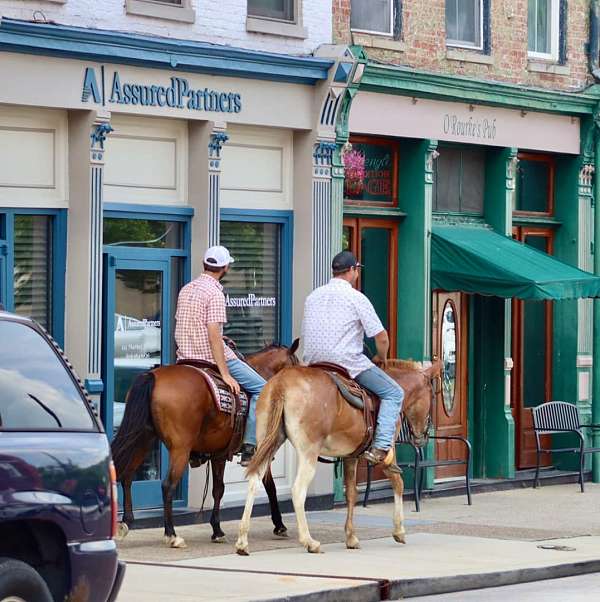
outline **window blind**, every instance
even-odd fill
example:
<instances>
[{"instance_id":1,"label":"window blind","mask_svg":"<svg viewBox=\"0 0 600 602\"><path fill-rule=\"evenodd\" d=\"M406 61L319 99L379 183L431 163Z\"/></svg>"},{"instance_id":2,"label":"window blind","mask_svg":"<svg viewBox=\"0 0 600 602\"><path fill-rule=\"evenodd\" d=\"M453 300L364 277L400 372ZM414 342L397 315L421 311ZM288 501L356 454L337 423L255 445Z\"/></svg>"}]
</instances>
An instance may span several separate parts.
<instances>
[{"instance_id":1,"label":"window blind","mask_svg":"<svg viewBox=\"0 0 600 602\"><path fill-rule=\"evenodd\" d=\"M273 342L279 342L280 330L280 282L280 225L268 223L233 222L223 221L221 225L221 244L227 247L235 260L223 281L226 298L228 322L225 327L225 334L236 342L240 351L245 354L254 352Z\"/></svg>"},{"instance_id":2,"label":"window blind","mask_svg":"<svg viewBox=\"0 0 600 602\"><path fill-rule=\"evenodd\" d=\"M42 215L16 215L14 219L14 301L15 313L35 319L50 331L51 321L52 241L51 217Z\"/></svg>"}]
</instances>

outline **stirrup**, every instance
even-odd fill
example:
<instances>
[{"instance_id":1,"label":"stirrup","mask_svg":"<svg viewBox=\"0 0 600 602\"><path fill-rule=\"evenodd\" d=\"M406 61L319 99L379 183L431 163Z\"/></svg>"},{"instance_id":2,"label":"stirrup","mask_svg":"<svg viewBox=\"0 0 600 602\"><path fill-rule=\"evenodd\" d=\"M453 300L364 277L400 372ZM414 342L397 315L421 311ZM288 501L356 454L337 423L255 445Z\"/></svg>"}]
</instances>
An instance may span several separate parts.
<instances>
[{"instance_id":1,"label":"stirrup","mask_svg":"<svg viewBox=\"0 0 600 602\"><path fill-rule=\"evenodd\" d=\"M256 446L251 444L244 444L241 449L241 457L239 463L242 467L247 467L250 463L254 455L256 450Z\"/></svg>"}]
</instances>

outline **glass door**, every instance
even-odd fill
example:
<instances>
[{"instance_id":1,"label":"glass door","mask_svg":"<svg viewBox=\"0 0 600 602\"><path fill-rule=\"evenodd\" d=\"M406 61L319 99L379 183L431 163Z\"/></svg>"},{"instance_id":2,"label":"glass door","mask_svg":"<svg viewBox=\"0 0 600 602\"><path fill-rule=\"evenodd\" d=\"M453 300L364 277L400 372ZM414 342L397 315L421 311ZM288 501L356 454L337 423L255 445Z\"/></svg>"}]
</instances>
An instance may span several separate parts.
<instances>
[{"instance_id":1,"label":"glass door","mask_svg":"<svg viewBox=\"0 0 600 602\"><path fill-rule=\"evenodd\" d=\"M111 438L119 429L125 410L127 392L137 375L161 364L169 363L171 359L171 286L170 261L166 259L151 260L123 258L109 253L105 257L105 295L104 370L105 394L103 408L106 430ZM133 495L135 508L156 507L162 504L161 482L168 468L168 459L165 448L157 441L136 474L133 486Z\"/></svg>"}]
</instances>

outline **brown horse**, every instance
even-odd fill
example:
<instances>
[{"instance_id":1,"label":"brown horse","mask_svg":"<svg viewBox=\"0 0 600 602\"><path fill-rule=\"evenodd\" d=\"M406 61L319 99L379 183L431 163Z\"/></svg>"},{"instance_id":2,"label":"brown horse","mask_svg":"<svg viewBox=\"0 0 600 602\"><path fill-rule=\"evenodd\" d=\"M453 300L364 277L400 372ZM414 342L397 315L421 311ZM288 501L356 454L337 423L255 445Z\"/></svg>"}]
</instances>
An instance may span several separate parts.
<instances>
[{"instance_id":1,"label":"brown horse","mask_svg":"<svg viewBox=\"0 0 600 602\"><path fill-rule=\"evenodd\" d=\"M167 476L162 483L165 541L171 547L185 547L184 539L176 535L172 515L172 499L177 486L187 466L191 452L210 456L213 479L213 509L210 520L213 529L212 542L219 542L225 539L219 520L220 503L224 492L225 454L234 433L230 415L218 411L206 381L197 368L187 365L172 365L157 368L139 375L129 390L123 420L111 446L118 479L124 491L124 512L120 533L124 538L133 522L131 487L134 474L152 448L157 438L165 444L169 453L169 468ZM249 364L267 380L285 367L299 364L295 353L300 342L296 339L291 347L272 345L246 358ZM268 495L276 535L285 537L287 530L283 523L278 505L274 481L269 471L265 475L263 482Z\"/></svg>"},{"instance_id":2,"label":"brown horse","mask_svg":"<svg viewBox=\"0 0 600 602\"><path fill-rule=\"evenodd\" d=\"M352 550L360 547L353 527L353 512L357 497L356 476L357 458L351 456L363 440L366 428L361 410L355 408L343 399L333 381L322 369L309 367L291 367L283 370L272 379L263 390L257 404L257 437L259 445L247 473L250 478L247 500L236 546L237 553L248 555L248 535L250 518L259 477L265 474L274 454L288 437L298 453L298 470L292 491L293 503L297 518L300 541L309 552L320 552L320 543L310 536L304 506L308 488L315 474L317 461L320 455L344 458L344 473L348 512L345 526L346 546ZM409 422L415 443L422 446L427 442L433 391L432 380L440 374L441 362L437 361L429 369L422 369L418 363L393 360L386 362L385 371L404 388L404 412ZM403 486L402 476L384 468L394 490L394 539L400 543L405 543L402 500ZM393 454L388 454L387 463L393 461Z\"/></svg>"}]
</instances>

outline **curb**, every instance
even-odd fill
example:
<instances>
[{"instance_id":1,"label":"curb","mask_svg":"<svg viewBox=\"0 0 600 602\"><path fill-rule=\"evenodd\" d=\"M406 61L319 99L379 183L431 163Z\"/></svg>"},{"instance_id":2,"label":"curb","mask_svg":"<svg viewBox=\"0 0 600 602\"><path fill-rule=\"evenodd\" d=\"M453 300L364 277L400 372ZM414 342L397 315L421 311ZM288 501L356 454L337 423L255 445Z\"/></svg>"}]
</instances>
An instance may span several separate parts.
<instances>
[{"instance_id":1,"label":"curb","mask_svg":"<svg viewBox=\"0 0 600 602\"><path fill-rule=\"evenodd\" d=\"M539 567L475 574L470 574L433 578L425 578L401 580L392 580L390 584L390 600L422 596L452 593L476 589L483 589L575 576L592 573L600 572L600 559Z\"/></svg>"},{"instance_id":2,"label":"curb","mask_svg":"<svg viewBox=\"0 0 600 602\"><path fill-rule=\"evenodd\" d=\"M368 578L314 574L254 570L226 569L215 567L206 567L132 561L130 564L148 565L157 567L164 566L186 570L211 571L222 572L230 574L243 573L265 574L283 577L300 577L317 579L362 580L360 585L336 589L328 589L314 592L267 599L259 598L248 599L254 602L379 602L383 600L397 600L406 598L453 593L471 590L492 588L600 572L600 557L598 559L537 567L439 577L426 577L414 579L402 579Z\"/></svg>"}]
</instances>

